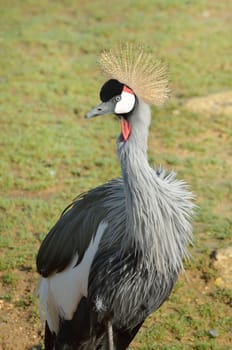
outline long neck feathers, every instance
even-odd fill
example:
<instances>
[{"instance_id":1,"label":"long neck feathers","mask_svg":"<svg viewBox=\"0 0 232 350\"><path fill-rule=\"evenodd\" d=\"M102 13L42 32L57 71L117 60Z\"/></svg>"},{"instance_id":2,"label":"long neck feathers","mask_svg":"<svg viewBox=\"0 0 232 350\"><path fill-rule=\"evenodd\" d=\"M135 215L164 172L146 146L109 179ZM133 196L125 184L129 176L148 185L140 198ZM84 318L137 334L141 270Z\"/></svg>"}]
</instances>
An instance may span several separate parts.
<instances>
[{"instance_id":1,"label":"long neck feathers","mask_svg":"<svg viewBox=\"0 0 232 350\"><path fill-rule=\"evenodd\" d=\"M187 189L185 183L175 180L175 175L173 172L166 177L163 170L160 174L150 167L147 158L147 142L150 119L150 108L140 100L138 107L131 116L132 130L129 140L125 143L119 141L118 146L118 150L124 183L126 203L126 217L127 222L125 248L132 246L142 254L145 265L154 266L160 272L167 276L170 270L178 272L182 266L182 258L187 255L186 245L191 239L191 226L189 222L192 213L193 205L191 201L192 195ZM144 113L141 117L141 112Z\"/></svg>"}]
</instances>

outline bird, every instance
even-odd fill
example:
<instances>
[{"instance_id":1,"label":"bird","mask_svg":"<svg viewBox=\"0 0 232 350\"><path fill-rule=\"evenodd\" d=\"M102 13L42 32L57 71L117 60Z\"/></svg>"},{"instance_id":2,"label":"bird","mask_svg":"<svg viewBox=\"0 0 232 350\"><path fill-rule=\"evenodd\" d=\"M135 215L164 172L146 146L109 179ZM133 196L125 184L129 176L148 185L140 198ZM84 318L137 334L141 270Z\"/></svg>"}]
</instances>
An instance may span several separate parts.
<instances>
[{"instance_id":1,"label":"bird","mask_svg":"<svg viewBox=\"0 0 232 350\"><path fill-rule=\"evenodd\" d=\"M166 65L158 60L142 45L127 43L102 52L99 59L102 74L106 79L100 90L100 103L85 115L87 119L104 115L116 115L120 121L121 129L117 141L117 154L122 174L76 197L66 209L41 243L36 260L37 270L40 275L38 290L41 319L45 322L44 350L121 350L127 349L147 317L159 308L168 298L182 270L184 258L189 258L189 246L193 240L194 195L185 181L177 179L175 171L167 172L162 166L150 166L147 155L149 130L151 121L151 106L160 106L166 102L170 94Z\"/></svg>"}]
</instances>

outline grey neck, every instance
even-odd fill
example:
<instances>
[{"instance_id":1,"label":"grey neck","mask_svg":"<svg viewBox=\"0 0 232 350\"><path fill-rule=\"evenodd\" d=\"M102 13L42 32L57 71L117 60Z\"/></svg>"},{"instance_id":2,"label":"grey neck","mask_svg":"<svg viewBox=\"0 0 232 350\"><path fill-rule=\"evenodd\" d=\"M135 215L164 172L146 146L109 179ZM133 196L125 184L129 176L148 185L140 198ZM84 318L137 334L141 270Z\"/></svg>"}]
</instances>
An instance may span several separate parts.
<instances>
[{"instance_id":1,"label":"grey neck","mask_svg":"<svg viewBox=\"0 0 232 350\"><path fill-rule=\"evenodd\" d=\"M132 128L130 136L127 142L118 142L118 151L126 192L127 190L126 196L128 208L127 208L129 213L131 209L130 207L134 207L135 202L143 200L144 194L146 197L147 182L151 182L150 176L151 170L147 158L147 147L148 137L151 115L150 107L138 98L136 107L129 118L129 122Z\"/></svg>"},{"instance_id":2,"label":"grey neck","mask_svg":"<svg viewBox=\"0 0 232 350\"><path fill-rule=\"evenodd\" d=\"M131 134L127 142L122 142L119 136L118 145L118 153L121 166L123 179L124 178L127 218L127 234L128 244L132 244L147 253L151 249L150 239L153 239L149 233L149 226L154 225L150 222L153 218L149 211L154 207L153 202L154 198L151 199L152 192L154 192L153 186L154 178L147 159L147 149L148 135L150 123L150 107L141 100L138 100L138 103L135 109L129 118L129 121L132 127Z\"/></svg>"},{"instance_id":3,"label":"grey neck","mask_svg":"<svg viewBox=\"0 0 232 350\"><path fill-rule=\"evenodd\" d=\"M193 206L191 200L193 195L187 189L185 183L175 179L175 174L171 173L165 177L165 172L159 176L149 165L147 158L147 148L148 134L150 122L150 107L143 102L139 100L135 110L129 118L132 128L129 138L126 142L122 142L120 136L118 142L118 153L121 166L124 183L126 206L126 232L123 249L133 246L144 258L143 260L145 264L155 266L156 270L161 272L167 276L170 270L178 271L182 266L182 258L187 255L186 245L191 239L191 227L190 223Z\"/></svg>"}]
</instances>

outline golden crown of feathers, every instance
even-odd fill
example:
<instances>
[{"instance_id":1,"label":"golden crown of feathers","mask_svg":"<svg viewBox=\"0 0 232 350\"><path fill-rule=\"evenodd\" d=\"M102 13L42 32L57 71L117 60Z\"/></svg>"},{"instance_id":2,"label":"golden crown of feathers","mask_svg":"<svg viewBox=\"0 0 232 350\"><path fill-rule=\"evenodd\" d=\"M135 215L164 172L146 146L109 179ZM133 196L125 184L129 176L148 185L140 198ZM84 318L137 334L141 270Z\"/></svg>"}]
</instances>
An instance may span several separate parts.
<instances>
[{"instance_id":1,"label":"golden crown of feathers","mask_svg":"<svg viewBox=\"0 0 232 350\"><path fill-rule=\"evenodd\" d=\"M128 86L134 91L136 95L143 99L147 104L159 106L163 104L168 98L170 91L168 86L168 82L166 70L166 66L161 63L160 61L154 60L153 56L145 51L142 45L125 44L127 45L121 45L114 50L104 51L101 55L99 61L101 67L103 71L109 79L115 79Z\"/></svg>"}]
</instances>

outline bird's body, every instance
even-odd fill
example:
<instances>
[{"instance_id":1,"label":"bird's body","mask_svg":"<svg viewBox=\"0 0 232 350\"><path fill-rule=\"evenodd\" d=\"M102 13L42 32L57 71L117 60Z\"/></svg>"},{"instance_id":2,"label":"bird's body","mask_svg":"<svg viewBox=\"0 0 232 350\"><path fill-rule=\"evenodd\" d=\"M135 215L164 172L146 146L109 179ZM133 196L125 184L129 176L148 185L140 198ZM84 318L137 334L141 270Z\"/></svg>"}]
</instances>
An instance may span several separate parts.
<instances>
[{"instance_id":1,"label":"bird's body","mask_svg":"<svg viewBox=\"0 0 232 350\"><path fill-rule=\"evenodd\" d=\"M42 276L39 289L41 307L45 312L46 323L45 350L66 350L122 350L126 349L148 315L160 307L169 295L182 267L182 260L187 254L186 247L191 239L191 229L190 220L193 207L191 194L184 183L176 180L174 172L166 175L164 170L151 168L147 159L147 143L150 120L150 107L136 95L132 110L122 117L122 132L118 139L118 154L123 177L115 179L88 192L76 199L64 213L42 243L37 259L37 268ZM101 90L103 104L92 111L89 116L108 113L102 110L106 104L112 106L112 96L105 98L109 83ZM123 88L125 96L132 93ZM114 100L113 111L119 101ZM118 110L126 107L117 105ZM117 88L117 83L110 81ZM132 96L128 96L132 104Z\"/></svg>"}]
</instances>

